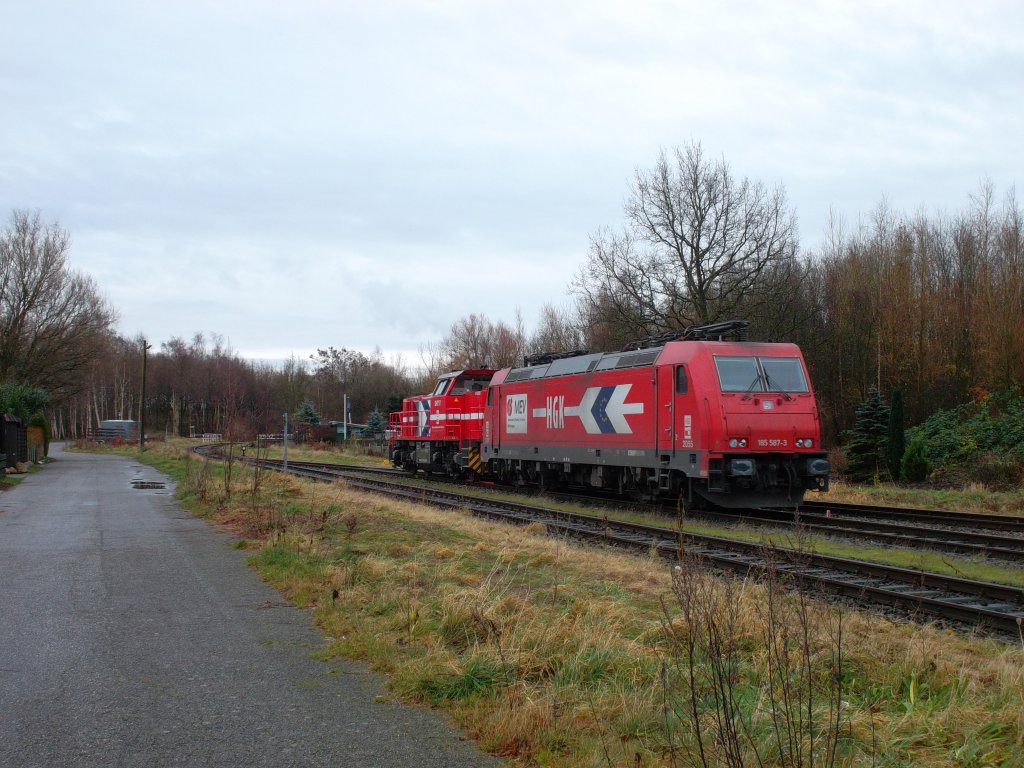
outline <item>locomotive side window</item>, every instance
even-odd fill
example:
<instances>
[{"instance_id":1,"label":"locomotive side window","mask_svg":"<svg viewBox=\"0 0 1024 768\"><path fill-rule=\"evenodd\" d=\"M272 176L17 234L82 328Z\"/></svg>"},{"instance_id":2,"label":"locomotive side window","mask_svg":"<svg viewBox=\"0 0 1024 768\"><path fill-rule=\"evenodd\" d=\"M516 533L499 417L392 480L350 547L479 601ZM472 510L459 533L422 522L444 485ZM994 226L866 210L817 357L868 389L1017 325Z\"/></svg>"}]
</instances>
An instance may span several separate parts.
<instances>
[{"instance_id":1,"label":"locomotive side window","mask_svg":"<svg viewBox=\"0 0 1024 768\"><path fill-rule=\"evenodd\" d=\"M685 366L680 366L676 368L676 394L681 395L686 394L688 390L688 383Z\"/></svg>"},{"instance_id":2,"label":"locomotive side window","mask_svg":"<svg viewBox=\"0 0 1024 768\"><path fill-rule=\"evenodd\" d=\"M741 392L746 393L758 391L764 391L756 357L733 357L715 356L715 362L722 392Z\"/></svg>"},{"instance_id":3,"label":"locomotive side window","mask_svg":"<svg viewBox=\"0 0 1024 768\"><path fill-rule=\"evenodd\" d=\"M759 360L765 375L765 380L767 384L767 391L778 391L792 393L807 393L809 389L800 361L796 358L767 358L761 357Z\"/></svg>"},{"instance_id":4,"label":"locomotive side window","mask_svg":"<svg viewBox=\"0 0 1024 768\"><path fill-rule=\"evenodd\" d=\"M434 391L432 392L432 396L439 396L443 394L447 388L451 380L450 378L445 378L438 381Z\"/></svg>"}]
</instances>

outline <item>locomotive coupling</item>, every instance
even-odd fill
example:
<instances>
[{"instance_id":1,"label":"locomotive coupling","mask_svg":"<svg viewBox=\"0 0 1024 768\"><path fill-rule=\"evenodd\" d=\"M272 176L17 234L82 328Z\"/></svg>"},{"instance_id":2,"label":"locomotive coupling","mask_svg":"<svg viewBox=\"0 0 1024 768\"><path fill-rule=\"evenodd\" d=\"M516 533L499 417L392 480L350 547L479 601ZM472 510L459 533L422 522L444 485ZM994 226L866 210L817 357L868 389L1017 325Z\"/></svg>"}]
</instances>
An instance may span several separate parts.
<instances>
[{"instance_id":1,"label":"locomotive coupling","mask_svg":"<svg viewBox=\"0 0 1024 768\"><path fill-rule=\"evenodd\" d=\"M752 459L732 459L729 463L729 472L731 476L736 477L753 478L756 473L756 462Z\"/></svg>"},{"instance_id":2,"label":"locomotive coupling","mask_svg":"<svg viewBox=\"0 0 1024 768\"><path fill-rule=\"evenodd\" d=\"M813 458L807 460L806 475L813 477L828 477L830 473L830 465L828 460L823 458Z\"/></svg>"}]
</instances>

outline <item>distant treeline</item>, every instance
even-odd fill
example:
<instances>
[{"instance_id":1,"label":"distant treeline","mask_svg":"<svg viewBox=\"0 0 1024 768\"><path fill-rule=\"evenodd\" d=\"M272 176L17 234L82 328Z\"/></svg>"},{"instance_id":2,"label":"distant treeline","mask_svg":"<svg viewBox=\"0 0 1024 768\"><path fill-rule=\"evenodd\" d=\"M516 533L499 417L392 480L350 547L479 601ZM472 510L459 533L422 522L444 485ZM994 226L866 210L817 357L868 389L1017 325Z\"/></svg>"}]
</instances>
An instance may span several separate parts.
<instances>
[{"instance_id":1,"label":"distant treeline","mask_svg":"<svg viewBox=\"0 0 1024 768\"><path fill-rule=\"evenodd\" d=\"M1024 252L1021 208L1013 190L1002 195L984 182L957 213L897 213L884 204L853 225L834 219L820 249L800 251L794 211L788 206L784 190L734 176L724 159L708 159L698 143L661 154L653 168L638 170L628 189L622 225L594 233L563 305L547 304L529 333L522 318L492 320L468 307L443 338L425 346L416 362L350 351L341 337L308 359L291 359L277 366L243 360L216 335L174 339L149 352L145 404L148 430L184 435L211 432L241 435L274 430L306 401L326 420L341 419L343 397L350 397L352 419L364 423L373 410L396 410L403 396L424 391L439 371L472 367L502 367L520 363L526 353L618 349L632 340L688 326L739 318L750 320L750 340L797 342L805 352L829 441L840 440L872 385L884 396L902 390L907 426L919 424L938 410L977 399L979 391L1014 390L1024 377ZM101 419L136 417L141 393L141 339L125 339L111 332L114 316L89 279L67 270L64 261L70 238L55 225L43 226L38 215L15 211L11 228L0 234L0 366L0 382L43 388L50 396L48 412L56 438L80 436ZM73 301L85 310L60 314Z\"/></svg>"}]
</instances>

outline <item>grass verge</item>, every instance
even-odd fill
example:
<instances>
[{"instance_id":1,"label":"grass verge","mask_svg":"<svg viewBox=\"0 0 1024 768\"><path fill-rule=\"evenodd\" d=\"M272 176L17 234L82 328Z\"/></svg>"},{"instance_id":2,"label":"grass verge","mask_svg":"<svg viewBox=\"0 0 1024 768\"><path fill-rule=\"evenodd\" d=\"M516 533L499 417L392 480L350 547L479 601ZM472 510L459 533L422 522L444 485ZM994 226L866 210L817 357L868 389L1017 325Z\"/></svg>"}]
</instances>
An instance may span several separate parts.
<instances>
[{"instance_id":1,"label":"grass verge","mask_svg":"<svg viewBox=\"0 0 1024 768\"><path fill-rule=\"evenodd\" d=\"M815 500L896 506L989 514L1024 515L1024 489L1005 491L992 490L981 483L970 483L957 487L941 488L911 487L888 483L880 483L876 485L856 485L833 479L829 492L822 494L809 494L808 499Z\"/></svg>"}]
</instances>

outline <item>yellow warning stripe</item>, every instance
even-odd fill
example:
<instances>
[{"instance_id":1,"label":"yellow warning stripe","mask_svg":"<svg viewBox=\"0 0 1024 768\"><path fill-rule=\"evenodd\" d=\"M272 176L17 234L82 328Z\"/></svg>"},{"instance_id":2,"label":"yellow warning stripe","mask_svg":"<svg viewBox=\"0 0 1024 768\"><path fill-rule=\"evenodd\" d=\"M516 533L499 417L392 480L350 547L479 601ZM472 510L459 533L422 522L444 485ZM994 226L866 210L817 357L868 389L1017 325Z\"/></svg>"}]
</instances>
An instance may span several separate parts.
<instances>
[{"instance_id":1,"label":"yellow warning stripe","mask_svg":"<svg viewBox=\"0 0 1024 768\"><path fill-rule=\"evenodd\" d=\"M482 474L483 470L483 466L480 457L479 447L474 447L470 449L467 463L469 468L478 474Z\"/></svg>"}]
</instances>

